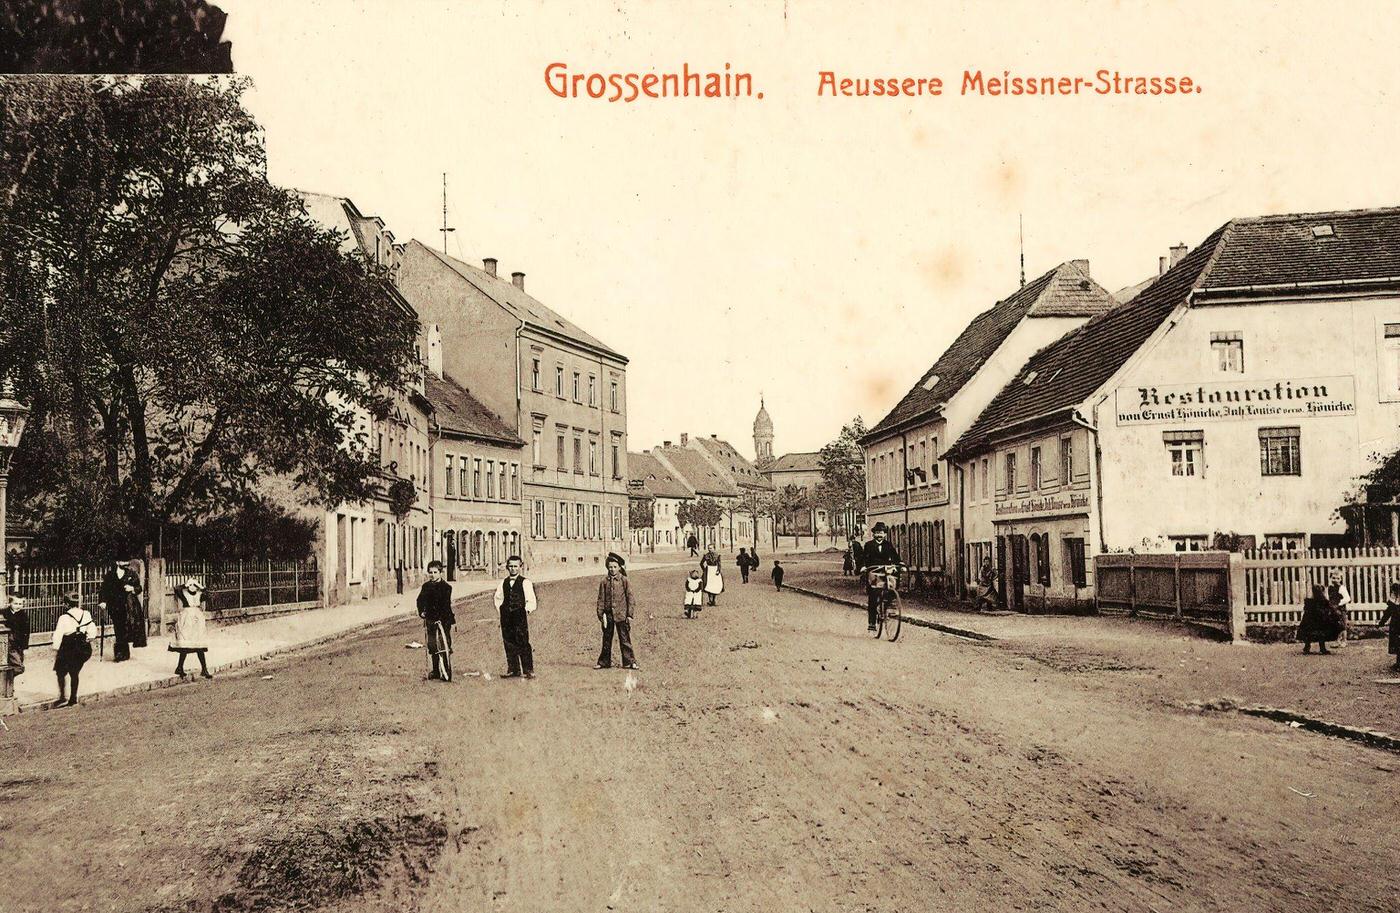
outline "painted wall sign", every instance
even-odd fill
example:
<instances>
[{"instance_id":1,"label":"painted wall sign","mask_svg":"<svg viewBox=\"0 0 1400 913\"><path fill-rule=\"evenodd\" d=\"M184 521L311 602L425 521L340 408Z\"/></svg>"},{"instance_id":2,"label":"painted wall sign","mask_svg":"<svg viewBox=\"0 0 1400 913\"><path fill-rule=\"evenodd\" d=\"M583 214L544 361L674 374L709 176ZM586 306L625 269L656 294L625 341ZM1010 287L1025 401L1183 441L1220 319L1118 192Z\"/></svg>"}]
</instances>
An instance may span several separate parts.
<instances>
[{"instance_id":1,"label":"painted wall sign","mask_svg":"<svg viewBox=\"0 0 1400 913\"><path fill-rule=\"evenodd\" d=\"M1089 507L1089 494L1069 493L1066 494L1051 495L1000 502L995 505L996 520L1007 520L1070 513L1085 513Z\"/></svg>"},{"instance_id":2,"label":"painted wall sign","mask_svg":"<svg viewBox=\"0 0 1400 913\"><path fill-rule=\"evenodd\" d=\"M1289 420L1299 418L1355 415L1355 384L1352 376L1284 380L1236 381L1202 384L1177 384L1122 387L1116 391L1117 425L1122 426L1231 420Z\"/></svg>"}]
</instances>

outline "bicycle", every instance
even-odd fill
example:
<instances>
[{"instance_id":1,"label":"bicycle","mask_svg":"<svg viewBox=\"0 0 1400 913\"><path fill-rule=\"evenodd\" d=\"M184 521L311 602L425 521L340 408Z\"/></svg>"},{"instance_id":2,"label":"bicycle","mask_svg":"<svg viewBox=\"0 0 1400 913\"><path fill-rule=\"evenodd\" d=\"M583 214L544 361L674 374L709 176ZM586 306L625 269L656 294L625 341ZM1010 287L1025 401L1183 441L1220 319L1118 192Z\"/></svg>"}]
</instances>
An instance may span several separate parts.
<instances>
[{"instance_id":1,"label":"bicycle","mask_svg":"<svg viewBox=\"0 0 1400 913\"><path fill-rule=\"evenodd\" d=\"M873 635L878 640L883 634L891 643L898 639L902 626L902 610L900 596L898 590L898 581L903 565L892 565L874 566L868 569L869 573L868 588L881 591L876 613L876 628Z\"/></svg>"}]
</instances>

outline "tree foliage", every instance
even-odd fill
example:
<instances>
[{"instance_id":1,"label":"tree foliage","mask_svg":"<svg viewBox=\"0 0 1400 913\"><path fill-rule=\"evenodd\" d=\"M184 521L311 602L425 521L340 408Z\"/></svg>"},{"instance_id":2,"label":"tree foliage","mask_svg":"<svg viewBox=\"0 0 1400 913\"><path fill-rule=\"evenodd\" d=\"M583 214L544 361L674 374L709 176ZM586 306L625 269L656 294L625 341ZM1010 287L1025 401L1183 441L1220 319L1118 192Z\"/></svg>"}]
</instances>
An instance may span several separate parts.
<instances>
[{"instance_id":1,"label":"tree foliage","mask_svg":"<svg viewBox=\"0 0 1400 913\"><path fill-rule=\"evenodd\" d=\"M702 497L694 500L683 501L677 508L677 519L681 526L693 529L701 529L717 526L723 517L724 511L722 506L712 499Z\"/></svg>"},{"instance_id":2,"label":"tree foliage","mask_svg":"<svg viewBox=\"0 0 1400 913\"><path fill-rule=\"evenodd\" d=\"M855 533L854 524L846 520L863 515L866 498L866 477L864 451L859 441L867 432L863 420L858 416L842 428L837 438L821 448L818 459L822 480L813 494L815 506L824 510L832 520L834 531Z\"/></svg>"},{"instance_id":3,"label":"tree foliage","mask_svg":"<svg viewBox=\"0 0 1400 913\"><path fill-rule=\"evenodd\" d=\"M368 445L369 419L383 414L416 368L416 318L386 292L387 274L344 244L345 238L309 219L300 198L267 182L262 132L240 102L247 83L232 79L34 77L0 79L0 373L12 374L35 410L15 464L13 489L18 513L35 527L94 521L93 537L137 544L164 524L197 521L248 501L267 477L290 479L304 502L326 506L375 494L379 469Z\"/></svg>"},{"instance_id":4,"label":"tree foliage","mask_svg":"<svg viewBox=\"0 0 1400 913\"><path fill-rule=\"evenodd\" d=\"M231 43L221 40L227 14L202 0L12 0L0 7L0 71L11 73L232 73Z\"/></svg>"},{"instance_id":5,"label":"tree foliage","mask_svg":"<svg viewBox=\"0 0 1400 913\"><path fill-rule=\"evenodd\" d=\"M782 518L785 524L785 528L790 531L794 527L796 516L812 509L813 503L812 495L805 487L793 484L788 484L775 493L775 516Z\"/></svg>"},{"instance_id":6,"label":"tree foliage","mask_svg":"<svg viewBox=\"0 0 1400 913\"><path fill-rule=\"evenodd\" d=\"M643 497L629 497L629 525L631 529L653 529L654 522L655 496L648 495Z\"/></svg>"}]
</instances>

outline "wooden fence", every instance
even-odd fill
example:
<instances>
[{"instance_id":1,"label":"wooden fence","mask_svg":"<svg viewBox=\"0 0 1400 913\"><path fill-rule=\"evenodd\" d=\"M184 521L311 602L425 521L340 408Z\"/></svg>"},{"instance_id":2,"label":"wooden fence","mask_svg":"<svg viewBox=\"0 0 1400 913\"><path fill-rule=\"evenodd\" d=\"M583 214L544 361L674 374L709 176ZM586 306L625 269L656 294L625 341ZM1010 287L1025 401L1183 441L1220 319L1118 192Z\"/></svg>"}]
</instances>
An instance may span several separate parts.
<instances>
[{"instance_id":1,"label":"wooden fence","mask_svg":"<svg viewBox=\"0 0 1400 913\"><path fill-rule=\"evenodd\" d=\"M1133 615L1175 619L1209 626L1240 640L1244 635L1244 623L1238 612L1232 610L1238 600L1231 597L1235 582L1241 576L1237 570L1239 559L1224 552L1141 554L1104 554L1095 556L1096 601L1100 611L1125 611Z\"/></svg>"},{"instance_id":2,"label":"wooden fence","mask_svg":"<svg viewBox=\"0 0 1400 913\"><path fill-rule=\"evenodd\" d=\"M1400 548L1390 547L1282 551L1254 550L1245 552L1243 557L1247 623L1259 625L1296 625L1300 620L1303 600L1308 597L1314 584L1326 585L1331 571L1338 571L1351 597L1348 613L1351 623L1375 624L1383 611L1390 582L1400 581Z\"/></svg>"}]
</instances>

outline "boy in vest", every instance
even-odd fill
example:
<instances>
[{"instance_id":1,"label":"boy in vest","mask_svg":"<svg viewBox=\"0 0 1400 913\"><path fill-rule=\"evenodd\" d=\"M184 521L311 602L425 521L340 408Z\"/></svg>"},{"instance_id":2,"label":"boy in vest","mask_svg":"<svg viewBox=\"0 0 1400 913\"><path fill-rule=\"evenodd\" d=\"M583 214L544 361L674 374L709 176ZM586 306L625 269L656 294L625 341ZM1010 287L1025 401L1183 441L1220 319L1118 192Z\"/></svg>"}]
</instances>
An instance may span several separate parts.
<instances>
[{"instance_id":1,"label":"boy in vest","mask_svg":"<svg viewBox=\"0 0 1400 913\"><path fill-rule=\"evenodd\" d=\"M519 556L510 556L507 561L508 575L495 590L495 604L500 611L502 633L508 667L502 678L518 677L522 675L526 678L534 678L533 657L529 637L527 615L536 609L536 598L532 582L520 575L523 561Z\"/></svg>"}]
</instances>

